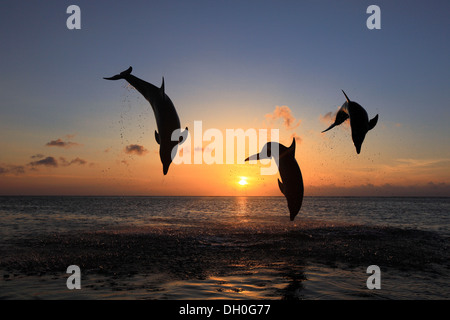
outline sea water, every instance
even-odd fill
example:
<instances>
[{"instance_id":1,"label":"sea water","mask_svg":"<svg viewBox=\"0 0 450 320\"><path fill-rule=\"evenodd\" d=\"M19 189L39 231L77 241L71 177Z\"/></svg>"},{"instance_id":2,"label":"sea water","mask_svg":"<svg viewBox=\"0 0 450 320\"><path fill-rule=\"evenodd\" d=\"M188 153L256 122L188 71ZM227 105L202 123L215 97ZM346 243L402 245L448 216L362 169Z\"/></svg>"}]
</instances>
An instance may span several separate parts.
<instances>
[{"instance_id":1,"label":"sea water","mask_svg":"<svg viewBox=\"0 0 450 320\"><path fill-rule=\"evenodd\" d=\"M450 298L449 279L448 238L450 234L450 198L305 197L300 214L291 222L284 197L0 197L0 283L0 298L5 299L125 299L446 299ZM66 268L70 265L79 265L82 276L82 290L68 290L66 286ZM366 285L368 265L378 265L381 270L381 290L369 290Z\"/></svg>"}]
</instances>

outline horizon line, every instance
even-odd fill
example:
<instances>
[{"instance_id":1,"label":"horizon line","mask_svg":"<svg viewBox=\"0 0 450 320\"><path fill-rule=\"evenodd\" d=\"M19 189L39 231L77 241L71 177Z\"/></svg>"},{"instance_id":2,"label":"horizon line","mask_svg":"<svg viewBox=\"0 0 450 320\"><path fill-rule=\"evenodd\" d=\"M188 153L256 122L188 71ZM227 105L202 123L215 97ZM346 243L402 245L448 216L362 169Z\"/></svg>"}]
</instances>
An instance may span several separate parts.
<instances>
[{"instance_id":1,"label":"horizon line","mask_svg":"<svg viewBox=\"0 0 450 320\"><path fill-rule=\"evenodd\" d=\"M163 197L167 198L172 197L172 198L179 197L208 197L212 198L223 197L242 197L267 198L271 198L275 197L284 198L284 195L259 195L261 196L253 195L64 195L50 194L46 195L18 194L14 195L0 194L0 197L131 197L156 197ZM450 196L440 195L374 195L304 195L305 198L370 198L450 198Z\"/></svg>"}]
</instances>

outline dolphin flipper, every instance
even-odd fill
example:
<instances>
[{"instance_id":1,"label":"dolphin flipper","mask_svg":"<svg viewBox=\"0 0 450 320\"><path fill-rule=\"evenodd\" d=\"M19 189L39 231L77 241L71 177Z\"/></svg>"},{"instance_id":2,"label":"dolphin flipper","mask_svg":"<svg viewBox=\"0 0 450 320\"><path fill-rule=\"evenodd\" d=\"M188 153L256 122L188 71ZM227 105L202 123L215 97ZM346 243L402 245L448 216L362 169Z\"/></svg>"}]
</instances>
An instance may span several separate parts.
<instances>
[{"instance_id":1,"label":"dolphin flipper","mask_svg":"<svg viewBox=\"0 0 450 320\"><path fill-rule=\"evenodd\" d=\"M370 130L374 128L377 123L378 119L378 113L374 118L369 121L369 129L367 130Z\"/></svg>"},{"instance_id":2,"label":"dolphin flipper","mask_svg":"<svg viewBox=\"0 0 450 320\"><path fill-rule=\"evenodd\" d=\"M184 131L180 134L179 140L179 144L181 144L186 141L188 134L188 127L186 127Z\"/></svg>"},{"instance_id":3,"label":"dolphin flipper","mask_svg":"<svg viewBox=\"0 0 450 320\"><path fill-rule=\"evenodd\" d=\"M158 133L155 129L155 139L158 144L160 144L160 138Z\"/></svg>"},{"instance_id":4,"label":"dolphin flipper","mask_svg":"<svg viewBox=\"0 0 450 320\"><path fill-rule=\"evenodd\" d=\"M332 125L322 132L323 133L341 124L346 120L349 118L349 114L341 109L340 109L336 115L335 121Z\"/></svg>"},{"instance_id":5,"label":"dolphin flipper","mask_svg":"<svg viewBox=\"0 0 450 320\"><path fill-rule=\"evenodd\" d=\"M280 191L284 194L285 194L284 191L284 187L281 181L278 179L278 184Z\"/></svg>"}]
</instances>

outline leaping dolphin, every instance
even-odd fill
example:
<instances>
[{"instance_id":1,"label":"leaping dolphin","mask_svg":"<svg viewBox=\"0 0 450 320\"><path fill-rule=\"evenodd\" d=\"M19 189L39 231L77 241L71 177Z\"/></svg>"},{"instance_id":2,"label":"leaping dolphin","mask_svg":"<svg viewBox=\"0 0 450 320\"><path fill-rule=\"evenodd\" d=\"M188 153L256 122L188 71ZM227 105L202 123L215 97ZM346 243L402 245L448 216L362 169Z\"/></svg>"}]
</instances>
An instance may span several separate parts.
<instances>
[{"instance_id":1,"label":"leaping dolphin","mask_svg":"<svg viewBox=\"0 0 450 320\"><path fill-rule=\"evenodd\" d=\"M378 119L378 113L374 118L369 121L368 115L366 111L362 106L355 102L350 100L347 96L343 90L342 91L346 98L346 102L340 108L336 115L335 122L328 128L321 133L323 133L342 123L350 117L350 123L352 135L352 139L356 149L358 155L360 153L362 144L368 131L374 128L377 123Z\"/></svg>"},{"instance_id":2,"label":"leaping dolphin","mask_svg":"<svg viewBox=\"0 0 450 320\"><path fill-rule=\"evenodd\" d=\"M181 134L180 125L180 121L175 108L170 98L165 93L164 77L162 80L161 89L143 80L131 75L132 69L131 65L128 69L112 77L103 78L107 80L115 80L124 79L140 92L151 105L157 122L157 132L155 129L155 138L160 147L159 153L161 161L163 165L163 174L166 175L172 160L172 151L176 152L178 144L186 140L188 130L187 126ZM176 129L180 135L178 141L172 141L172 134Z\"/></svg>"},{"instance_id":3,"label":"leaping dolphin","mask_svg":"<svg viewBox=\"0 0 450 320\"><path fill-rule=\"evenodd\" d=\"M269 142L265 144L261 152L245 159L245 161L253 160L268 159L274 158L278 167L282 182L278 178L278 183L280 190L286 198L290 214L290 219L292 222L300 210L302 204L304 192L304 188L302 176L300 168L295 158L295 139L294 137L292 143L289 148L277 142Z\"/></svg>"}]
</instances>

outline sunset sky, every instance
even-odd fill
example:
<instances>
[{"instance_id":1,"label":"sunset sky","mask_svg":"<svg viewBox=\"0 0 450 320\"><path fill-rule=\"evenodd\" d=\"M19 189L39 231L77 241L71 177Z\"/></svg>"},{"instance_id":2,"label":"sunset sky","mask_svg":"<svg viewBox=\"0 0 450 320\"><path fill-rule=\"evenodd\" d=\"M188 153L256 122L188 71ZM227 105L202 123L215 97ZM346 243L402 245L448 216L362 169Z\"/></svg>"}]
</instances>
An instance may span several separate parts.
<instances>
[{"instance_id":1,"label":"sunset sky","mask_svg":"<svg viewBox=\"0 0 450 320\"><path fill-rule=\"evenodd\" d=\"M176 107L183 128L187 126L193 135L194 121L202 121L203 132L211 128L220 130L225 138L225 129L279 129L280 142L288 146L296 138L296 158L302 171L306 195L450 196L450 40L450 1L83 1L18 1L3 0L0 4L0 37L1 41L0 78L0 195L203 195L207 196L258 195L281 195L277 182L278 175L264 176L260 174L262 164L172 164L165 177L154 136L156 122L150 104L124 81L104 81L103 77L115 75L133 65L133 75L159 86L164 75L166 92ZM353 100L361 104L372 118L379 113L378 125L366 135L360 155L355 152L348 122L326 133L320 133L334 121L333 115L345 100L341 88ZM367 7L375 3L381 8L381 30L370 30L366 27ZM67 6L77 4L81 10L81 30L69 30L66 26ZM194 152L205 150L210 142L205 141L202 146L194 145Z\"/></svg>"}]
</instances>

